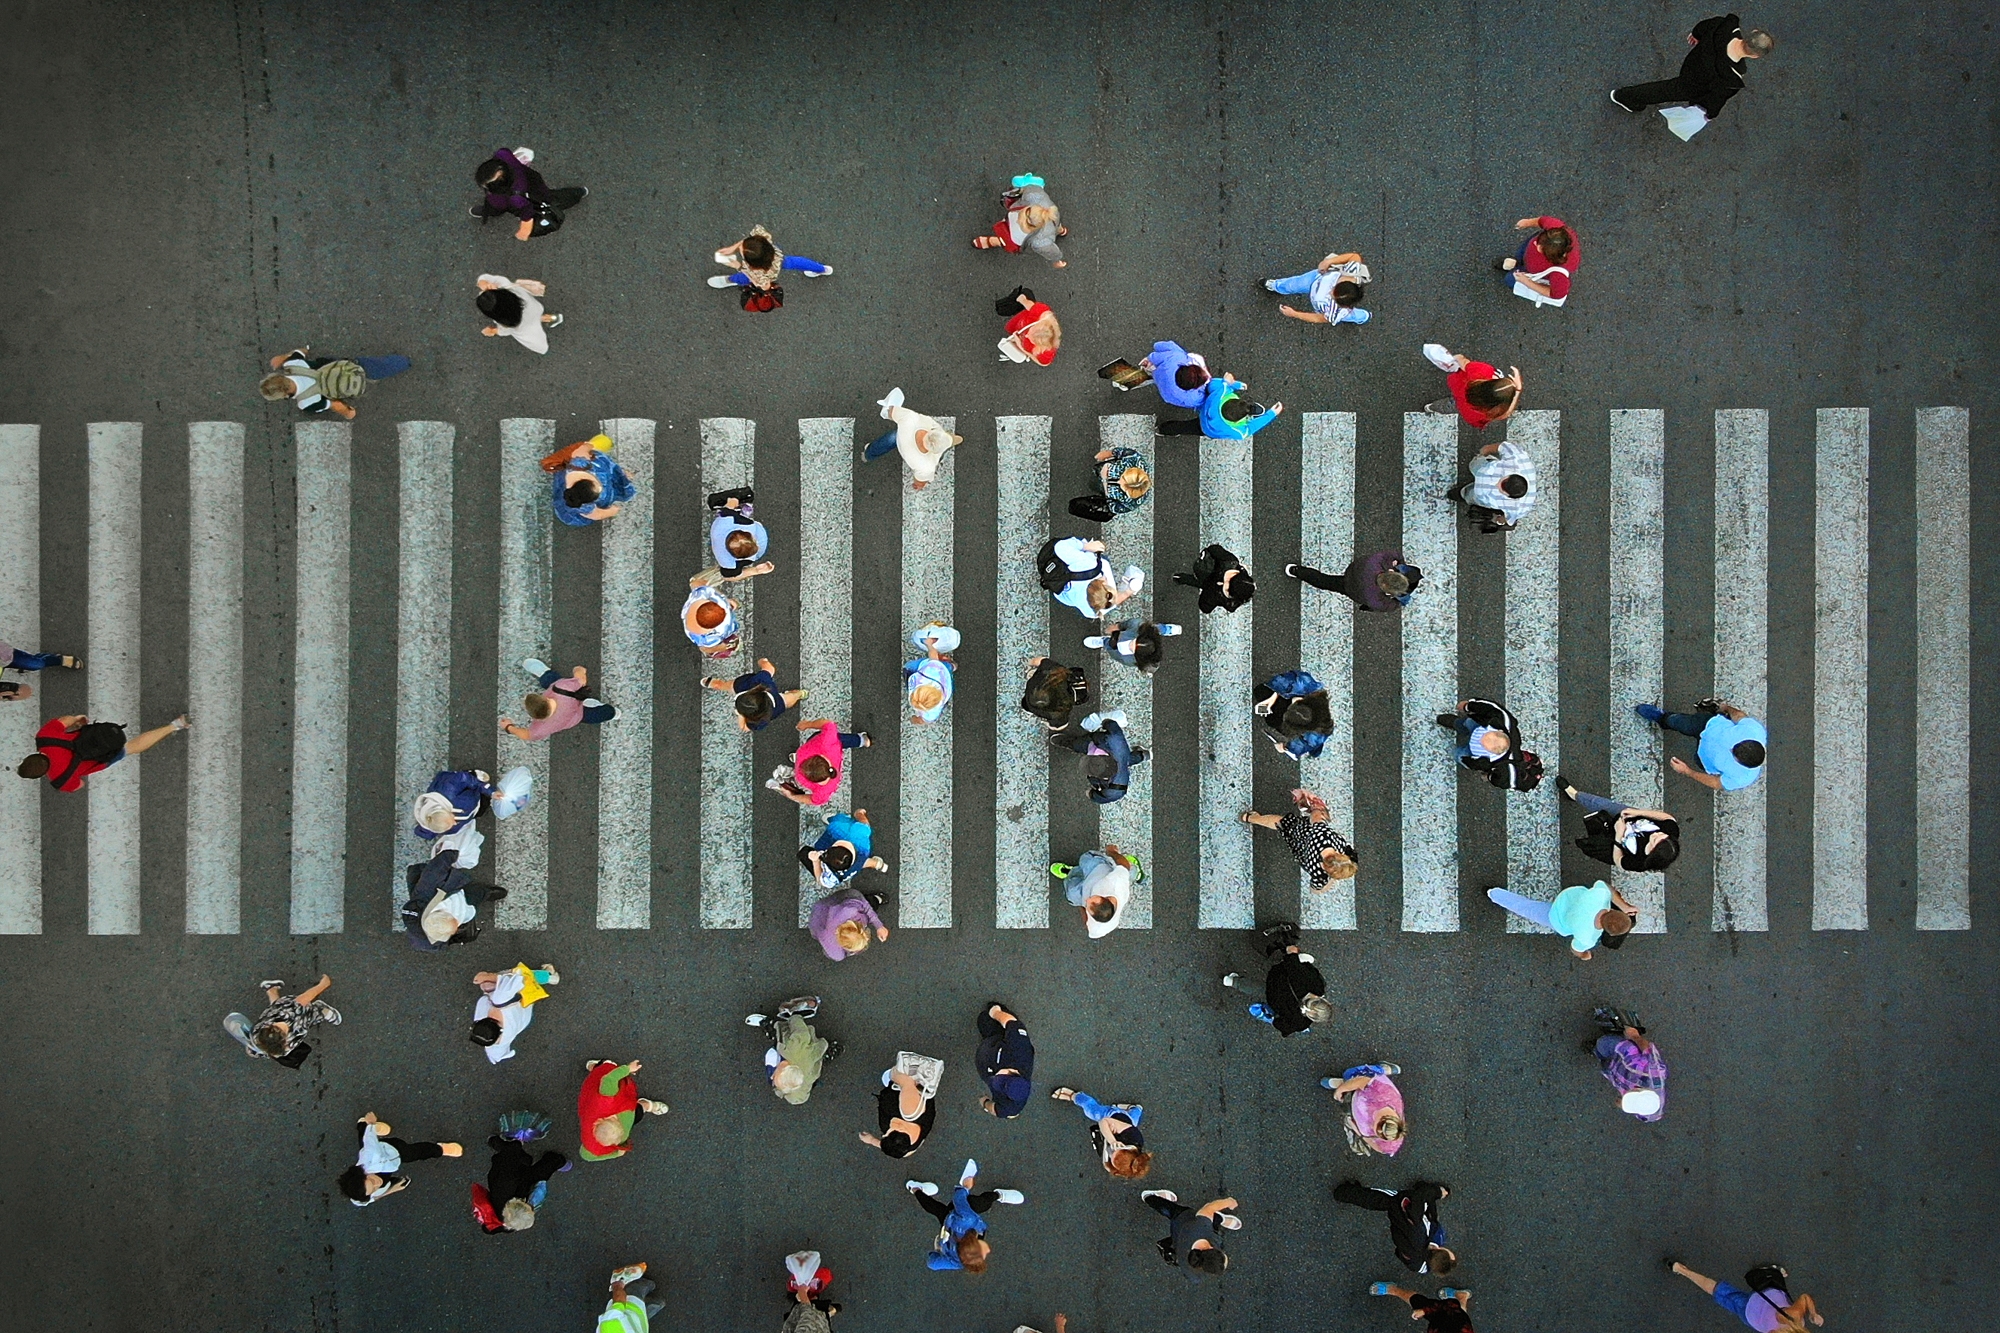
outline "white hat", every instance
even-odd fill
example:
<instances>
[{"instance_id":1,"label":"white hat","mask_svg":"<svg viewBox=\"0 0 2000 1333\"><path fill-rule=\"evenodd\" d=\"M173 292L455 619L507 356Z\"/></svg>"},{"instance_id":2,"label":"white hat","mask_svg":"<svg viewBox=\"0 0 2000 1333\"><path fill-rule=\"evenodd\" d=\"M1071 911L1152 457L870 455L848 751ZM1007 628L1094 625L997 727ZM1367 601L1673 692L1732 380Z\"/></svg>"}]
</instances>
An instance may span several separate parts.
<instances>
[{"instance_id":1,"label":"white hat","mask_svg":"<svg viewBox=\"0 0 2000 1333\"><path fill-rule=\"evenodd\" d=\"M449 833L459 820L458 812L448 797L436 792L426 792L419 796L413 806L414 821L431 832L440 834Z\"/></svg>"},{"instance_id":2,"label":"white hat","mask_svg":"<svg viewBox=\"0 0 2000 1333\"><path fill-rule=\"evenodd\" d=\"M1637 1116L1647 1116L1657 1113L1662 1105L1661 1095L1656 1091L1648 1089L1640 1089L1625 1093L1621 1098L1621 1108L1624 1112Z\"/></svg>"}]
</instances>

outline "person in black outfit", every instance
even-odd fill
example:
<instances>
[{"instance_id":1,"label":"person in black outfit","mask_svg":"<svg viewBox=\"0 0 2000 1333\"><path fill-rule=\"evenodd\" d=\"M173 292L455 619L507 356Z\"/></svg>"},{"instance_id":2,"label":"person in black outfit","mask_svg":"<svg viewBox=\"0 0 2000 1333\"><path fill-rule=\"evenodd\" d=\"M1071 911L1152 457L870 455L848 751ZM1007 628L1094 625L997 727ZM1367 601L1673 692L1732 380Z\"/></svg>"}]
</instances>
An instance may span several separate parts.
<instances>
[{"instance_id":1,"label":"person in black outfit","mask_svg":"<svg viewBox=\"0 0 2000 1333\"><path fill-rule=\"evenodd\" d=\"M1132 745L1124 730L1126 717L1121 709L1092 714L1081 720L1076 731L1065 730L1050 736L1050 744L1081 754L1092 803L1103 805L1121 801L1128 792L1133 769L1151 758L1148 748Z\"/></svg>"},{"instance_id":2,"label":"person in black outfit","mask_svg":"<svg viewBox=\"0 0 2000 1333\"><path fill-rule=\"evenodd\" d=\"M1689 51L1676 78L1612 89L1609 98L1624 111L1637 113L1654 104L1692 104L1700 108L1710 121L1718 117L1725 103L1744 87L1744 62L1769 54L1776 44L1769 34L1759 29L1742 30L1737 14L1729 14L1702 20L1688 36Z\"/></svg>"},{"instance_id":3,"label":"person in black outfit","mask_svg":"<svg viewBox=\"0 0 2000 1333\"><path fill-rule=\"evenodd\" d=\"M1272 1025L1283 1037L1310 1031L1312 1023L1330 1021L1335 1011L1325 998L1326 982L1310 955L1299 952L1299 928L1295 923L1281 922L1261 930L1264 957L1276 959L1266 976L1265 1002L1249 1006L1251 1017ZM1221 978L1223 986L1238 988L1244 978L1233 970Z\"/></svg>"},{"instance_id":4,"label":"person in black outfit","mask_svg":"<svg viewBox=\"0 0 2000 1333\"><path fill-rule=\"evenodd\" d=\"M1250 572L1235 555L1220 545L1211 544L1203 550L1194 563L1192 574L1174 574L1172 580L1175 584L1200 589L1198 604L1201 612L1207 613L1219 608L1233 613L1251 600L1255 592L1255 584Z\"/></svg>"},{"instance_id":5,"label":"person in black outfit","mask_svg":"<svg viewBox=\"0 0 2000 1333\"><path fill-rule=\"evenodd\" d=\"M1467 1311L1472 1293L1468 1290L1444 1288L1438 1298L1431 1298L1413 1290L1389 1283L1377 1282L1370 1287L1370 1294L1390 1297L1408 1302L1413 1311L1411 1319L1424 1318L1429 1333L1474 1333Z\"/></svg>"},{"instance_id":6,"label":"person in black outfit","mask_svg":"<svg viewBox=\"0 0 2000 1333\"><path fill-rule=\"evenodd\" d=\"M1484 775L1491 784L1503 790L1530 791L1540 784L1544 770L1540 756L1523 748L1518 719L1510 711L1493 701L1475 698L1461 701L1457 712L1437 714L1437 726L1456 734L1458 742L1457 756L1462 768Z\"/></svg>"},{"instance_id":7,"label":"person in black outfit","mask_svg":"<svg viewBox=\"0 0 2000 1333\"><path fill-rule=\"evenodd\" d=\"M486 1141L493 1152L486 1185L491 1206L498 1216L497 1230L518 1231L533 1227L536 1207L530 1199L536 1188L557 1173L569 1169L568 1159L561 1152L549 1151L533 1158L518 1141L495 1134ZM488 1226L488 1234L494 1234L497 1228Z\"/></svg>"},{"instance_id":8,"label":"person in black outfit","mask_svg":"<svg viewBox=\"0 0 2000 1333\"><path fill-rule=\"evenodd\" d=\"M1067 727L1075 710L1088 701L1090 685L1084 668L1066 666L1048 657L1037 657L1027 661L1032 673L1025 686L1021 705L1022 709L1037 717L1050 732L1060 732Z\"/></svg>"},{"instance_id":9,"label":"person in black outfit","mask_svg":"<svg viewBox=\"0 0 2000 1333\"><path fill-rule=\"evenodd\" d=\"M553 232L563 225L565 211L581 203L589 192L585 187L551 189L541 175L529 165L535 158L532 149L516 148L512 150L500 149L475 169L475 179L485 194L484 200L468 209L471 215L483 221L503 215L520 219L515 238L524 241Z\"/></svg>"},{"instance_id":10,"label":"person in black outfit","mask_svg":"<svg viewBox=\"0 0 2000 1333\"><path fill-rule=\"evenodd\" d=\"M978 1014L977 1023L982 1039L976 1054L977 1069L989 1088L989 1095L981 1098L981 1107L998 1118L1012 1118L1022 1113L1031 1095L1035 1053L1029 1034L1019 1019L996 1001Z\"/></svg>"},{"instance_id":11,"label":"person in black outfit","mask_svg":"<svg viewBox=\"0 0 2000 1333\"><path fill-rule=\"evenodd\" d=\"M447 938L440 942L433 942L426 933L424 916L433 899L440 893L447 898L462 890L467 903L475 909L481 902L503 900L508 894L504 888L472 884L467 874L458 868L456 850L447 849L436 854L429 862L408 865L405 876L412 895L401 909L401 916L413 948L422 951L436 951L448 944L469 943L478 937L479 927L476 921L465 921Z\"/></svg>"},{"instance_id":12,"label":"person in black outfit","mask_svg":"<svg viewBox=\"0 0 2000 1333\"><path fill-rule=\"evenodd\" d=\"M1618 801L1581 791L1559 773L1556 778L1561 797L1585 809L1585 836L1575 839L1575 845L1590 858L1623 870L1641 872L1664 871L1678 858L1678 820L1667 811L1629 807Z\"/></svg>"},{"instance_id":13,"label":"person in black outfit","mask_svg":"<svg viewBox=\"0 0 2000 1333\"><path fill-rule=\"evenodd\" d=\"M1367 1187L1349 1179L1334 1188L1335 1201L1387 1214L1392 1242L1399 1261L1412 1272L1442 1276L1453 1270L1458 1260L1454 1252L1443 1245L1445 1233L1438 1216L1438 1203L1450 1194L1449 1188L1433 1182L1419 1181L1401 1192Z\"/></svg>"}]
</instances>

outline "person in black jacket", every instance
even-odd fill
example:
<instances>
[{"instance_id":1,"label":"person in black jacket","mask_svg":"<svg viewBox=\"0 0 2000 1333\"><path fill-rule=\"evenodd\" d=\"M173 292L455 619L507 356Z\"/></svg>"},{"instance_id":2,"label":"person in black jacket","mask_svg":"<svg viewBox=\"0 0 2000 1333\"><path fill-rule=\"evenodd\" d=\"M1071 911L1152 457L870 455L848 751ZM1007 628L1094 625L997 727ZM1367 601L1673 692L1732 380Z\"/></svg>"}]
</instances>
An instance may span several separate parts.
<instances>
[{"instance_id":1,"label":"person in black jacket","mask_svg":"<svg viewBox=\"0 0 2000 1333\"><path fill-rule=\"evenodd\" d=\"M1450 1194L1448 1186L1420 1180L1401 1192L1367 1187L1349 1179L1334 1188L1334 1198L1339 1202L1387 1214L1392 1242L1399 1261L1411 1272L1444 1276L1456 1266L1457 1254L1443 1245L1446 1236L1438 1215L1438 1204Z\"/></svg>"},{"instance_id":2,"label":"person in black jacket","mask_svg":"<svg viewBox=\"0 0 2000 1333\"><path fill-rule=\"evenodd\" d=\"M1283 1037L1310 1031L1312 1023L1331 1021L1335 1011L1325 997L1326 983L1312 956L1299 951L1299 928L1295 923L1283 922L1262 929L1264 956L1277 959L1267 973L1265 1001L1248 1006L1251 1017L1273 1026ZM1243 983L1242 974L1233 971L1221 977L1222 985L1236 989Z\"/></svg>"},{"instance_id":3,"label":"person in black jacket","mask_svg":"<svg viewBox=\"0 0 2000 1333\"><path fill-rule=\"evenodd\" d=\"M495 1134L487 1140L493 1155L487 1179L487 1191L491 1205L498 1218L498 1230L519 1231L531 1228L535 1221L537 1201L533 1196L555 1173L569 1169L568 1159L561 1152L547 1151L534 1158L518 1141Z\"/></svg>"},{"instance_id":4,"label":"person in black jacket","mask_svg":"<svg viewBox=\"0 0 2000 1333\"><path fill-rule=\"evenodd\" d=\"M1050 732L1059 732L1067 727L1075 710L1088 702L1090 684L1084 668L1067 666L1045 656L1028 659L1027 665L1031 672L1025 686L1021 704L1022 709L1037 717Z\"/></svg>"},{"instance_id":5,"label":"person in black jacket","mask_svg":"<svg viewBox=\"0 0 2000 1333\"><path fill-rule=\"evenodd\" d=\"M1663 871L1678 858L1678 820L1667 811L1633 808L1615 800L1581 791L1560 774L1556 778L1561 797L1585 809L1585 836L1574 840L1577 847L1591 858L1620 869L1640 872Z\"/></svg>"},{"instance_id":6,"label":"person in black jacket","mask_svg":"<svg viewBox=\"0 0 2000 1333\"><path fill-rule=\"evenodd\" d=\"M1191 574L1174 574L1172 581L1176 584L1199 589L1198 605L1201 612L1207 613L1219 608L1233 613L1251 600L1255 592L1254 579L1238 557L1220 545L1210 544L1197 557Z\"/></svg>"},{"instance_id":7,"label":"person in black jacket","mask_svg":"<svg viewBox=\"0 0 2000 1333\"><path fill-rule=\"evenodd\" d=\"M1128 792L1133 769L1150 758L1146 747L1132 745L1123 729L1127 717L1122 710L1106 710L1089 715L1081 720L1076 731L1065 730L1050 737L1050 744L1081 754L1092 802L1102 805L1121 801Z\"/></svg>"},{"instance_id":8,"label":"person in black jacket","mask_svg":"<svg viewBox=\"0 0 2000 1333\"><path fill-rule=\"evenodd\" d=\"M1725 103L1744 87L1744 61L1758 59L1774 50L1774 39L1761 29L1742 30L1737 15L1730 14L1702 20L1687 37L1690 49L1676 78L1612 89L1609 98L1622 109L1635 114L1654 104L1694 104L1712 121L1718 117Z\"/></svg>"},{"instance_id":9,"label":"person in black jacket","mask_svg":"<svg viewBox=\"0 0 2000 1333\"><path fill-rule=\"evenodd\" d=\"M998 1118L1012 1118L1022 1113L1031 1095L1035 1053L1030 1036L1021 1021L998 1002L992 1002L978 1015L977 1024L982 1038L975 1057L979 1072L989 1089L989 1095L981 1098L981 1107Z\"/></svg>"},{"instance_id":10,"label":"person in black jacket","mask_svg":"<svg viewBox=\"0 0 2000 1333\"><path fill-rule=\"evenodd\" d=\"M469 912L462 918L451 916L453 895L463 892L465 904L474 909L483 901L496 901L507 896L505 888L470 884L469 876L457 866L457 851L449 849L437 853L429 862L409 865L405 874L412 895L400 911L413 948L423 951L436 951L450 944L468 943L475 939L480 931ZM444 926L456 922L448 931Z\"/></svg>"},{"instance_id":11,"label":"person in black jacket","mask_svg":"<svg viewBox=\"0 0 2000 1333\"><path fill-rule=\"evenodd\" d=\"M1518 719L1510 711L1493 701L1475 698L1461 701L1455 713L1441 713L1435 718L1438 726L1457 735L1457 758L1465 769L1482 774L1493 785L1504 790L1532 791L1542 781L1543 767L1540 756L1523 748Z\"/></svg>"}]
</instances>

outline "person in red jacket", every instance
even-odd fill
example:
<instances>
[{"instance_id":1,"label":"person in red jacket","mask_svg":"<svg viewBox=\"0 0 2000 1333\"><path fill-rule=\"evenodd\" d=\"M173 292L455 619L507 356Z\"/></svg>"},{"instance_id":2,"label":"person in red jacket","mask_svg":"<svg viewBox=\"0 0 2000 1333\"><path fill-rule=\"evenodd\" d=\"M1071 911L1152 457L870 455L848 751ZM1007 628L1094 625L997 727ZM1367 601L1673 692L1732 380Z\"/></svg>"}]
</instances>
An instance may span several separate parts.
<instances>
[{"instance_id":1,"label":"person in red jacket","mask_svg":"<svg viewBox=\"0 0 2000 1333\"><path fill-rule=\"evenodd\" d=\"M1575 233L1561 218L1553 216L1535 216L1521 219L1514 225L1517 231L1534 231L1514 257L1494 260L1494 268L1502 274L1502 281L1514 294L1541 306L1562 306L1566 301L1581 252Z\"/></svg>"},{"instance_id":2,"label":"person in red jacket","mask_svg":"<svg viewBox=\"0 0 2000 1333\"><path fill-rule=\"evenodd\" d=\"M1447 370L1449 396L1426 404L1424 411L1437 415L1451 415L1455 412L1468 424L1478 429L1508 419L1518 408L1524 381L1517 367L1510 367L1508 374L1502 375L1493 364L1474 361L1461 354L1454 354L1434 344L1429 344L1425 353L1439 368Z\"/></svg>"},{"instance_id":3,"label":"person in red jacket","mask_svg":"<svg viewBox=\"0 0 2000 1333\"><path fill-rule=\"evenodd\" d=\"M619 1065L607 1060L585 1061L586 1076L578 1100L581 1141L580 1157L588 1163L622 1156L631 1150L630 1135L642 1115L666 1115L670 1109L664 1103L639 1097L634 1076L642 1067L639 1061Z\"/></svg>"},{"instance_id":4,"label":"person in red jacket","mask_svg":"<svg viewBox=\"0 0 2000 1333\"><path fill-rule=\"evenodd\" d=\"M123 739L122 724L93 723L86 714L60 716L45 724L36 735L36 753L23 758L14 769L19 776L30 780L45 777L61 792L75 792L81 789L90 775L110 767L126 757L141 754L172 733L187 730L192 724L185 714L129 740Z\"/></svg>"},{"instance_id":5,"label":"person in red jacket","mask_svg":"<svg viewBox=\"0 0 2000 1333\"><path fill-rule=\"evenodd\" d=\"M996 302L996 312L1008 321L1005 327L1006 336L999 344L1003 359L1020 363L1031 362L1043 366L1051 365L1060 347L1061 328L1050 306L1036 300L1033 292L1025 287L1018 288Z\"/></svg>"}]
</instances>

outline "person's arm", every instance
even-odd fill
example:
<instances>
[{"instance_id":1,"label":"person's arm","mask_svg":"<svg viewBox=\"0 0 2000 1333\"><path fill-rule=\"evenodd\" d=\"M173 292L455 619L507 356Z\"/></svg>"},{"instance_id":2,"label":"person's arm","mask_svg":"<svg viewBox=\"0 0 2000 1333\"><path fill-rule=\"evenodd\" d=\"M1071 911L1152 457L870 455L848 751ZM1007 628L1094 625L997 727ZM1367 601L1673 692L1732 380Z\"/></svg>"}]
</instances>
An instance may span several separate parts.
<instances>
[{"instance_id":1,"label":"person's arm","mask_svg":"<svg viewBox=\"0 0 2000 1333\"><path fill-rule=\"evenodd\" d=\"M1328 254L1317 266L1317 271L1324 273L1339 265L1347 263L1357 263L1361 261L1362 257L1359 252L1346 252L1348 253Z\"/></svg>"},{"instance_id":2,"label":"person's arm","mask_svg":"<svg viewBox=\"0 0 2000 1333\"><path fill-rule=\"evenodd\" d=\"M1627 808L1623 813L1622 818L1646 817L1656 820L1672 820L1676 818L1668 812L1661 810Z\"/></svg>"},{"instance_id":3,"label":"person's arm","mask_svg":"<svg viewBox=\"0 0 2000 1333\"><path fill-rule=\"evenodd\" d=\"M1637 910L1615 887L1611 889L1612 904L1618 910L1630 915L1636 916Z\"/></svg>"},{"instance_id":4,"label":"person's arm","mask_svg":"<svg viewBox=\"0 0 2000 1333\"><path fill-rule=\"evenodd\" d=\"M619 503L608 506L595 508L585 515L590 521L603 521L619 513L622 507Z\"/></svg>"},{"instance_id":5,"label":"person's arm","mask_svg":"<svg viewBox=\"0 0 2000 1333\"><path fill-rule=\"evenodd\" d=\"M500 721L503 731L514 738L525 742L532 741L532 737L526 728L513 723L511 719L503 716Z\"/></svg>"},{"instance_id":6,"label":"person's arm","mask_svg":"<svg viewBox=\"0 0 2000 1333\"><path fill-rule=\"evenodd\" d=\"M1520 407L1524 398L1524 382L1518 368L1510 366L1510 378L1515 385L1516 393L1505 410L1489 419L1489 422L1508 420Z\"/></svg>"},{"instance_id":7,"label":"person's arm","mask_svg":"<svg viewBox=\"0 0 2000 1333\"><path fill-rule=\"evenodd\" d=\"M1282 316L1305 322L1319 323L1323 324L1330 323L1327 317L1315 311L1301 311L1282 304L1277 308Z\"/></svg>"},{"instance_id":8,"label":"person's arm","mask_svg":"<svg viewBox=\"0 0 2000 1333\"><path fill-rule=\"evenodd\" d=\"M885 940L888 936L888 929L867 897L863 895L856 899L869 926L876 931L878 939ZM871 856L869 861L877 859Z\"/></svg>"},{"instance_id":9,"label":"person's arm","mask_svg":"<svg viewBox=\"0 0 2000 1333\"><path fill-rule=\"evenodd\" d=\"M296 1001L302 1006L308 1006L315 1002L331 985L330 977L323 974L318 983L306 991L302 992L296 997Z\"/></svg>"},{"instance_id":10,"label":"person's arm","mask_svg":"<svg viewBox=\"0 0 2000 1333\"><path fill-rule=\"evenodd\" d=\"M634 1061L627 1064L617 1066L601 1075L599 1079L599 1094L605 1096L613 1096L621 1083L628 1077L635 1073L642 1067L640 1062Z\"/></svg>"},{"instance_id":11,"label":"person's arm","mask_svg":"<svg viewBox=\"0 0 2000 1333\"><path fill-rule=\"evenodd\" d=\"M1373 1075L1358 1075L1341 1081L1331 1091L1338 1097L1346 1097L1368 1086L1373 1080Z\"/></svg>"},{"instance_id":12,"label":"person's arm","mask_svg":"<svg viewBox=\"0 0 2000 1333\"><path fill-rule=\"evenodd\" d=\"M1743 709L1731 703L1725 702L1718 702L1718 711L1727 719L1731 721L1743 721L1748 715Z\"/></svg>"},{"instance_id":13,"label":"person's arm","mask_svg":"<svg viewBox=\"0 0 2000 1333\"><path fill-rule=\"evenodd\" d=\"M1513 270L1512 275L1516 283L1529 289L1542 296L1547 297L1551 295L1551 289L1549 284L1538 280L1518 270Z\"/></svg>"},{"instance_id":14,"label":"person's arm","mask_svg":"<svg viewBox=\"0 0 2000 1333\"><path fill-rule=\"evenodd\" d=\"M1810 1294L1801 1293L1788 1308L1794 1316L1808 1319L1816 1326L1821 1326L1825 1323L1817 1308L1816 1303Z\"/></svg>"},{"instance_id":15,"label":"person's arm","mask_svg":"<svg viewBox=\"0 0 2000 1333\"><path fill-rule=\"evenodd\" d=\"M1238 1208L1238 1201L1232 1197L1224 1197L1207 1203L1196 1210L1198 1215L1207 1218L1212 1219L1220 1213Z\"/></svg>"},{"instance_id":16,"label":"person's arm","mask_svg":"<svg viewBox=\"0 0 2000 1333\"><path fill-rule=\"evenodd\" d=\"M1676 772L1716 791L1724 790L1719 777L1690 767L1683 759L1676 757L1670 761L1672 769Z\"/></svg>"},{"instance_id":17,"label":"person's arm","mask_svg":"<svg viewBox=\"0 0 2000 1333\"><path fill-rule=\"evenodd\" d=\"M1642 1054L1653 1050L1653 1045L1636 1027L1628 1026L1622 1031L1625 1039L1632 1042Z\"/></svg>"},{"instance_id":18,"label":"person's arm","mask_svg":"<svg viewBox=\"0 0 2000 1333\"><path fill-rule=\"evenodd\" d=\"M994 1020L1004 1026L1008 1024L1018 1022L1017 1017L1000 1005L996 1003L989 1008L988 1013Z\"/></svg>"}]
</instances>

